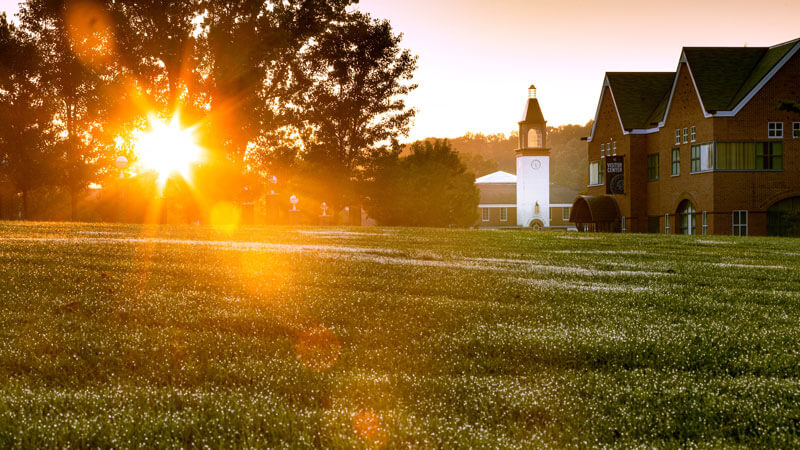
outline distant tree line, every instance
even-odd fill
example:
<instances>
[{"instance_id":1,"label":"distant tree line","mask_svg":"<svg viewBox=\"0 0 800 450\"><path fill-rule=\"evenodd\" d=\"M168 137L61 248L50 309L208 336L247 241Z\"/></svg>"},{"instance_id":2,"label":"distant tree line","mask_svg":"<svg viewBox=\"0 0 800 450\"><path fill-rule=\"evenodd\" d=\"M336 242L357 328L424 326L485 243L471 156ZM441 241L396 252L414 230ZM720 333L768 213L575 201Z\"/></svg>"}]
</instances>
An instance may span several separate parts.
<instances>
[{"instance_id":1,"label":"distant tree line","mask_svg":"<svg viewBox=\"0 0 800 450\"><path fill-rule=\"evenodd\" d=\"M587 163L586 144L580 139L591 134L592 121L584 125L566 125L558 127L547 127L547 145L551 150L551 183L575 189L581 189L587 185ZM516 156L515 151L519 146L519 137L515 131L507 135L503 134L486 135L478 133L470 133L450 140L452 147L457 151L467 167L478 177L500 170L512 173L516 173Z\"/></svg>"}]
</instances>

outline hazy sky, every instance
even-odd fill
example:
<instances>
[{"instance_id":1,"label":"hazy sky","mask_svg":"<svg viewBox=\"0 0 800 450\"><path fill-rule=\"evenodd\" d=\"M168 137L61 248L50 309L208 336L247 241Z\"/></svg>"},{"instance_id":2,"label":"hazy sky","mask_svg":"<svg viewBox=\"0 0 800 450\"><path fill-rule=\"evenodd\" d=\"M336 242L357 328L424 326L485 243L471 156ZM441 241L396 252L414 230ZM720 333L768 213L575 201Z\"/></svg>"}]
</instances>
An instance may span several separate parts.
<instances>
[{"instance_id":1,"label":"hazy sky","mask_svg":"<svg viewBox=\"0 0 800 450\"><path fill-rule=\"evenodd\" d=\"M410 103L419 110L410 138L459 136L468 131L490 133L512 131L521 116L529 84L535 83L544 114L550 125L585 123L593 118L605 71L673 71L676 67L682 46L768 46L800 37L800 0L673 0L668 3L633 0L362 0L359 8L377 17L389 19L396 31L404 34L403 46L420 56L416 80L420 86L411 96ZM15 9L17 0L0 0L0 7L5 10Z\"/></svg>"}]
</instances>

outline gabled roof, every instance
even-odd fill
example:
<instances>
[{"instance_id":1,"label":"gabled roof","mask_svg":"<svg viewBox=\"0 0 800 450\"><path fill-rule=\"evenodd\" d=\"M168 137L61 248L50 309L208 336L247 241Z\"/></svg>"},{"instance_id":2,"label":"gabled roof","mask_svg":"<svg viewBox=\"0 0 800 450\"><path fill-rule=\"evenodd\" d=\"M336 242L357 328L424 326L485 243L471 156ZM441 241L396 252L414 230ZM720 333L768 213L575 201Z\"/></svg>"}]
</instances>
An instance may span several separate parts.
<instances>
[{"instance_id":1,"label":"gabled roof","mask_svg":"<svg viewBox=\"0 0 800 450\"><path fill-rule=\"evenodd\" d=\"M478 184L506 183L516 183L518 178L514 175L503 171L498 171L493 173L492 173L476 179L475 183Z\"/></svg>"},{"instance_id":2,"label":"gabled roof","mask_svg":"<svg viewBox=\"0 0 800 450\"><path fill-rule=\"evenodd\" d=\"M537 98L529 98L527 101L521 122L519 123L539 124L543 124L546 122L544 118Z\"/></svg>"},{"instance_id":3,"label":"gabled roof","mask_svg":"<svg viewBox=\"0 0 800 450\"><path fill-rule=\"evenodd\" d=\"M689 66L703 104L707 112L725 111L731 109L730 105L733 99L767 52L766 48L689 47L683 49L683 53Z\"/></svg>"},{"instance_id":4,"label":"gabled roof","mask_svg":"<svg viewBox=\"0 0 800 450\"><path fill-rule=\"evenodd\" d=\"M666 99L669 94L675 74L671 72L608 72L607 77L608 83L611 89L620 117L624 129L642 129L651 128L650 118L662 103L666 106Z\"/></svg>"},{"instance_id":5,"label":"gabled roof","mask_svg":"<svg viewBox=\"0 0 800 450\"><path fill-rule=\"evenodd\" d=\"M704 108L706 117L730 117L735 115L800 48L800 38L771 47L687 47L683 49L680 63L688 66L699 99ZM663 73L608 72L604 84L604 88L609 85L624 133L645 134L656 131L663 125L670 108L679 72ZM666 94L661 94L668 78L672 87L667 89ZM602 90L595 120L595 125L604 94ZM595 136L593 127L591 137Z\"/></svg>"}]
</instances>

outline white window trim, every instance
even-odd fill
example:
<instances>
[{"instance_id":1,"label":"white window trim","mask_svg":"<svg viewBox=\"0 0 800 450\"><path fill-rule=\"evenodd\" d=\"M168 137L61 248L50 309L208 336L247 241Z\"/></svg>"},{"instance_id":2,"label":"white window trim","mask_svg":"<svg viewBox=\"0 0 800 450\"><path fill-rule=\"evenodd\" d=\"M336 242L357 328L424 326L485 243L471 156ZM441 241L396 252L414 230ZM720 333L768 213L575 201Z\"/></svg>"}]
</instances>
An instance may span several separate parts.
<instances>
[{"instance_id":1,"label":"white window trim","mask_svg":"<svg viewBox=\"0 0 800 450\"><path fill-rule=\"evenodd\" d=\"M562 207L562 220L568 222L569 220L570 215L571 211L571 207Z\"/></svg>"},{"instance_id":2,"label":"white window trim","mask_svg":"<svg viewBox=\"0 0 800 450\"><path fill-rule=\"evenodd\" d=\"M685 144L686 144L689 142L689 138L688 127L685 127L681 130L683 130L683 139L682 143Z\"/></svg>"},{"instance_id":3,"label":"white window trim","mask_svg":"<svg viewBox=\"0 0 800 450\"><path fill-rule=\"evenodd\" d=\"M508 220L508 209L505 207L501 207L500 210L500 221L503 222L507 222Z\"/></svg>"},{"instance_id":4,"label":"white window trim","mask_svg":"<svg viewBox=\"0 0 800 450\"><path fill-rule=\"evenodd\" d=\"M696 127L694 126L693 125L690 129L690 142L694 143L695 141L696 143Z\"/></svg>"},{"instance_id":5,"label":"white window trim","mask_svg":"<svg viewBox=\"0 0 800 450\"><path fill-rule=\"evenodd\" d=\"M702 234L707 236L708 232L708 218L707 211L703 211L702 214Z\"/></svg>"},{"instance_id":6,"label":"white window trim","mask_svg":"<svg viewBox=\"0 0 800 450\"><path fill-rule=\"evenodd\" d=\"M748 210L736 210L732 212L732 234L736 236L749 236L749 214ZM736 222L736 218L738 212L740 222L737 226ZM736 232L737 228L744 231L744 232L737 235ZM742 216L744 219L742 222Z\"/></svg>"},{"instance_id":7,"label":"white window trim","mask_svg":"<svg viewBox=\"0 0 800 450\"><path fill-rule=\"evenodd\" d=\"M482 208L482 221L485 222L489 222L490 220L490 208Z\"/></svg>"},{"instance_id":8,"label":"white window trim","mask_svg":"<svg viewBox=\"0 0 800 450\"><path fill-rule=\"evenodd\" d=\"M665 224L664 231L665 229L665 234L670 234L670 225L669 221L670 215L669 213L666 213L664 217L665 219Z\"/></svg>"},{"instance_id":9,"label":"white window trim","mask_svg":"<svg viewBox=\"0 0 800 450\"><path fill-rule=\"evenodd\" d=\"M783 122L768 122L768 139L782 139L784 135L784 131ZM772 126L775 125L774 134L773 136L773 131Z\"/></svg>"},{"instance_id":10,"label":"white window trim","mask_svg":"<svg viewBox=\"0 0 800 450\"><path fill-rule=\"evenodd\" d=\"M616 156L617 155L617 151L616 146L617 148L616 142L613 142L612 145L612 155Z\"/></svg>"},{"instance_id":11,"label":"white window trim","mask_svg":"<svg viewBox=\"0 0 800 450\"><path fill-rule=\"evenodd\" d=\"M680 129L676 129L675 132L675 145L680 145L681 143L681 131Z\"/></svg>"},{"instance_id":12,"label":"white window trim","mask_svg":"<svg viewBox=\"0 0 800 450\"><path fill-rule=\"evenodd\" d=\"M793 133L791 138L796 139L800 138L800 122L793 122L793 127L792 131Z\"/></svg>"}]
</instances>

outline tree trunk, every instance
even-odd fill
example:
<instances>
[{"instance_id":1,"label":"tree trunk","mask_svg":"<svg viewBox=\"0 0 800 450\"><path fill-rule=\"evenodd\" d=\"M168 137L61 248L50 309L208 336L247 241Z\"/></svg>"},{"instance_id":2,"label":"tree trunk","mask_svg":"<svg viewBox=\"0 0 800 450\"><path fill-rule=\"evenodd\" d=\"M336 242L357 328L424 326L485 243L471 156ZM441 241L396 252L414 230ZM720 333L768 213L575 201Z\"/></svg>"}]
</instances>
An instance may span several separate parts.
<instances>
[{"instance_id":1,"label":"tree trunk","mask_svg":"<svg viewBox=\"0 0 800 450\"><path fill-rule=\"evenodd\" d=\"M75 222L76 220L77 222L77 212L78 206L77 208L78 198L78 191L72 190L70 190L70 199L71 217L71 221Z\"/></svg>"},{"instance_id":2,"label":"tree trunk","mask_svg":"<svg viewBox=\"0 0 800 450\"><path fill-rule=\"evenodd\" d=\"M28 220L29 218L28 203L28 190L23 188L22 193L22 203L23 201L22 210L22 220Z\"/></svg>"}]
</instances>

